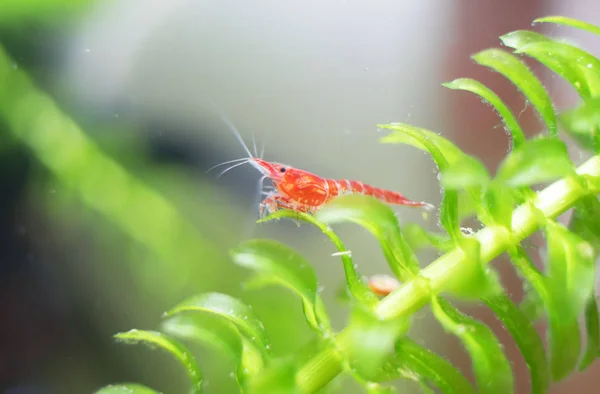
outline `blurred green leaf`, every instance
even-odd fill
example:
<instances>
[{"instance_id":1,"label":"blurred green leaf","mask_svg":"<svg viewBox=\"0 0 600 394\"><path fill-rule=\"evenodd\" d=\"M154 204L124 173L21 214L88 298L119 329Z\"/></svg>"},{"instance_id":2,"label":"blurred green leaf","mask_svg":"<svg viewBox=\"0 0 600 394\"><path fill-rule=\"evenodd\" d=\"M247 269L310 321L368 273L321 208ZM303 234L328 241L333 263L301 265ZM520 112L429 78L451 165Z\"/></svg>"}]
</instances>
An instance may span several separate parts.
<instances>
[{"instance_id":1,"label":"blurred green leaf","mask_svg":"<svg viewBox=\"0 0 600 394\"><path fill-rule=\"evenodd\" d=\"M548 308L551 321L549 335L551 354L551 371L555 380L559 380L569 375L577 365L580 351L580 335L578 325L578 318L583 311L593 293L595 282L595 266L593 249L590 244L558 224L549 224L546 229L548 247L547 268L547 283L549 294Z\"/></svg>"},{"instance_id":2,"label":"blurred green leaf","mask_svg":"<svg viewBox=\"0 0 600 394\"><path fill-rule=\"evenodd\" d=\"M402 281L409 279L417 275L419 268L418 260L404 239L394 212L388 205L370 196L358 195L346 195L336 198L319 210L316 214L317 219L329 224L344 222L352 222L360 225L377 237L387 261L392 271Z\"/></svg>"},{"instance_id":3,"label":"blurred green leaf","mask_svg":"<svg viewBox=\"0 0 600 394\"><path fill-rule=\"evenodd\" d=\"M14 26L22 23L34 21L38 23L44 21L59 23L59 21L64 21L65 17L72 16L77 11L83 11L85 5L90 4L91 0L2 0L0 3L0 25Z\"/></svg>"},{"instance_id":4,"label":"blurred green leaf","mask_svg":"<svg viewBox=\"0 0 600 394\"><path fill-rule=\"evenodd\" d=\"M244 384L248 376L256 374L263 366L261 355L253 346L247 343L247 339L241 336L240 332L230 323L213 316L202 316L198 314L191 315L177 315L169 318L162 323L161 327L164 332L180 339L189 341L203 345L208 345L216 349L223 354L227 354L234 364L236 370L235 375L236 379L240 384Z\"/></svg>"},{"instance_id":5,"label":"blurred green leaf","mask_svg":"<svg viewBox=\"0 0 600 394\"><path fill-rule=\"evenodd\" d=\"M367 383L365 388L367 393L368 394L392 394L396 393L396 389L394 387L381 385L381 384L370 382L371 383Z\"/></svg>"},{"instance_id":6,"label":"blurred green leaf","mask_svg":"<svg viewBox=\"0 0 600 394\"><path fill-rule=\"evenodd\" d=\"M441 84L449 89L469 91L478 95L496 109L501 116L507 130L511 134L514 147L519 146L525 142L526 138L516 118L508 107L495 93L480 82L476 80L468 78L459 78L447 83Z\"/></svg>"},{"instance_id":7,"label":"blurred green leaf","mask_svg":"<svg viewBox=\"0 0 600 394\"><path fill-rule=\"evenodd\" d=\"M586 349L579 366L579 371L583 371L589 367L599 356L600 348L600 319L598 310L598 306L595 295L588 300L588 301L585 311L585 321L587 337L587 342Z\"/></svg>"},{"instance_id":8,"label":"blurred green leaf","mask_svg":"<svg viewBox=\"0 0 600 394\"><path fill-rule=\"evenodd\" d=\"M176 314L187 312L200 312L213 314L225 319L235 325L243 335L247 337L252 343L261 352L264 360L269 353L270 346L265 331L263 323L256 316L249 306L243 303L238 299L222 293L205 293L190 297L165 313L164 317L170 317Z\"/></svg>"},{"instance_id":9,"label":"blurred green leaf","mask_svg":"<svg viewBox=\"0 0 600 394\"><path fill-rule=\"evenodd\" d=\"M535 328L525 313L516 306L506 294L500 293L490 297L483 298L486 305L493 311L504 326L514 339L529 369L531 382L531 394L542 394L546 393L550 383L550 379L547 361L543 343Z\"/></svg>"},{"instance_id":10,"label":"blurred green leaf","mask_svg":"<svg viewBox=\"0 0 600 394\"><path fill-rule=\"evenodd\" d=\"M445 394L475 394L475 389L464 375L455 367L449 362L435 353L419 345L410 339L405 337L397 341L395 347L396 351L395 355L384 364L382 376L377 380L386 381L401 378L409 379L418 381L423 384L431 385L437 387Z\"/></svg>"},{"instance_id":11,"label":"blurred green leaf","mask_svg":"<svg viewBox=\"0 0 600 394\"><path fill-rule=\"evenodd\" d=\"M334 233L330 227L315 218L314 216L304 213L281 209L271 214L258 222L264 222L276 219L287 218L298 219L309 223L320 229L334 244L338 250L343 264L348 290L353 297L360 302L368 306L373 306L379 300L370 290L356 270L356 268L351 256L339 237Z\"/></svg>"},{"instance_id":12,"label":"blurred green leaf","mask_svg":"<svg viewBox=\"0 0 600 394\"><path fill-rule=\"evenodd\" d=\"M486 189L484 192L483 203L494 225L502 226L510 231L512 228L512 217L514 206L514 199L510 189L498 182L492 182ZM485 223L486 225L490 225L491 223Z\"/></svg>"},{"instance_id":13,"label":"blurred green leaf","mask_svg":"<svg viewBox=\"0 0 600 394\"><path fill-rule=\"evenodd\" d=\"M517 149L514 149L503 161L500 165L495 179L512 187L519 187L532 185L551 181L556 179L574 174L574 169L573 164L570 160L568 154L567 149L563 141L557 139L547 138L538 138L529 140L523 145Z\"/></svg>"},{"instance_id":14,"label":"blurred green leaf","mask_svg":"<svg viewBox=\"0 0 600 394\"><path fill-rule=\"evenodd\" d=\"M562 113L559 118L566 132L570 135L584 148L596 152L600 152L600 98L594 98L585 102L577 108Z\"/></svg>"},{"instance_id":15,"label":"blurred green leaf","mask_svg":"<svg viewBox=\"0 0 600 394\"><path fill-rule=\"evenodd\" d=\"M147 387L140 384L132 383L123 383L121 384L109 385L102 388L95 392L94 394L160 394L159 392Z\"/></svg>"},{"instance_id":16,"label":"blurred green leaf","mask_svg":"<svg viewBox=\"0 0 600 394\"><path fill-rule=\"evenodd\" d=\"M545 17L534 19L534 23L553 23L572 27L587 31L595 34L600 35L600 27L583 21L571 18L560 16L549 16Z\"/></svg>"},{"instance_id":17,"label":"blurred green leaf","mask_svg":"<svg viewBox=\"0 0 600 394\"><path fill-rule=\"evenodd\" d=\"M326 332L331 329L329 320L318 292L318 286L317 277L312 266L296 251L281 243L270 240L251 240L243 243L234 248L231 252L234 262L238 265L256 271L256 276L249 282L260 286L273 283L281 285L289 289L301 298L306 319L311 327L318 332Z\"/></svg>"},{"instance_id":18,"label":"blurred green leaf","mask_svg":"<svg viewBox=\"0 0 600 394\"><path fill-rule=\"evenodd\" d=\"M476 158L464 155L464 157L451 165L445 170L441 172L441 182L443 187L447 189L465 189L471 187L485 187L490 181L490 176L485 166Z\"/></svg>"},{"instance_id":19,"label":"blurred green leaf","mask_svg":"<svg viewBox=\"0 0 600 394\"><path fill-rule=\"evenodd\" d=\"M523 53L537 60L569 82L577 91L582 98L587 98L591 97L591 91L586 74L583 70L574 60L577 54L562 43L552 40L544 35L530 31L522 30L518 30L500 37L504 45L516 50L516 53ZM539 43L545 43L540 46Z\"/></svg>"},{"instance_id":20,"label":"blurred green leaf","mask_svg":"<svg viewBox=\"0 0 600 394\"><path fill-rule=\"evenodd\" d=\"M394 132L382 138L380 142L389 143L399 143L408 144L430 153L441 174L448 169L450 165L455 163L466 156L464 153L452 143L439 135L427 130L409 125L398 123L386 125L378 125L379 128L395 130ZM458 240L462 235L460 231L460 222L458 216L458 193L454 190L448 190L444 189L440 211L440 221L442 225L454 241Z\"/></svg>"},{"instance_id":21,"label":"blurred green leaf","mask_svg":"<svg viewBox=\"0 0 600 394\"><path fill-rule=\"evenodd\" d=\"M480 257L480 244L476 239L468 237L463 237L456 246L465 256L462 274L453 278L447 283L446 288L449 292L462 298L471 299L479 299L482 297L494 295L502 291L502 288L493 270L481 262Z\"/></svg>"},{"instance_id":22,"label":"blurred green leaf","mask_svg":"<svg viewBox=\"0 0 600 394\"><path fill-rule=\"evenodd\" d=\"M557 124L552 102L544 87L526 65L513 55L500 49L493 48L484 50L471 57L480 65L488 67L504 76L512 82L518 89L522 91L544 120L551 136L557 136Z\"/></svg>"},{"instance_id":23,"label":"blurred green leaf","mask_svg":"<svg viewBox=\"0 0 600 394\"><path fill-rule=\"evenodd\" d=\"M451 249L453 245L449 237L445 234L438 233L427 231L419 225L415 223L409 223L403 226L402 231L408 245L415 251L422 249L428 246L431 246L442 251L447 251Z\"/></svg>"},{"instance_id":24,"label":"blurred green leaf","mask_svg":"<svg viewBox=\"0 0 600 394\"><path fill-rule=\"evenodd\" d=\"M498 340L487 326L459 312L447 301L438 297L432 297L431 305L435 316L445 329L455 335L462 341L472 360L473 368L480 393L508 394L514 392L512 371L509 363Z\"/></svg>"},{"instance_id":25,"label":"blurred green leaf","mask_svg":"<svg viewBox=\"0 0 600 394\"><path fill-rule=\"evenodd\" d=\"M564 377L564 373L573 369L576 365L580 350L580 332L577 318L569 318L569 316L563 316L563 310L555 303L549 281L537 269L521 245L508 250L511 260L521 274L543 302L548 318L548 341L550 364L553 379L558 380ZM535 305L535 293L530 293L527 299L533 299ZM531 321L539 317L534 314L529 315Z\"/></svg>"},{"instance_id":26,"label":"blurred green leaf","mask_svg":"<svg viewBox=\"0 0 600 394\"><path fill-rule=\"evenodd\" d=\"M379 320L368 312L356 307L353 311L351 318L351 322L348 329L348 345L346 349L349 362L353 372L366 381L371 381L381 374L381 369L387 359L394 354L394 345L399 336L404 335L409 328L410 322L403 319Z\"/></svg>"},{"instance_id":27,"label":"blurred green leaf","mask_svg":"<svg viewBox=\"0 0 600 394\"><path fill-rule=\"evenodd\" d=\"M153 348L157 347L165 350L175 357L185 368L192 386L192 392L198 394L202 393L203 378L198 366L195 358L183 344L176 340L166 335L156 331L136 330L134 329L127 332L119 333L115 335L118 340L128 344L143 343Z\"/></svg>"},{"instance_id":28,"label":"blurred green leaf","mask_svg":"<svg viewBox=\"0 0 600 394\"><path fill-rule=\"evenodd\" d=\"M248 393L253 394L304 394L296 384L296 378L297 366L294 359L280 359L272 362L270 366L250 382Z\"/></svg>"},{"instance_id":29,"label":"blurred green leaf","mask_svg":"<svg viewBox=\"0 0 600 394\"><path fill-rule=\"evenodd\" d=\"M548 251L547 275L551 293L554 297L555 306L560 306L563 318L567 320L578 317L583 311L587 302L592 295L595 284L595 253L590 243L558 224L549 224L546 228Z\"/></svg>"}]
</instances>

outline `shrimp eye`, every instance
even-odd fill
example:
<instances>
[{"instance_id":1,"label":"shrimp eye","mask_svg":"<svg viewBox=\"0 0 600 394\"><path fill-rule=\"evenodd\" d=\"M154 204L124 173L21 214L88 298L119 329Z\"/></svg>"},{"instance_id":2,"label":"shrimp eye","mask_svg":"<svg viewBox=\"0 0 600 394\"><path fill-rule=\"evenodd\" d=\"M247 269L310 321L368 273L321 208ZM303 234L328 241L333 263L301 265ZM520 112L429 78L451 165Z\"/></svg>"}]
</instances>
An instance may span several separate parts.
<instances>
[{"instance_id":1,"label":"shrimp eye","mask_svg":"<svg viewBox=\"0 0 600 394\"><path fill-rule=\"evenodd\" d=\"M285 173L286 172L286 168L285 167L281 167L280 170L281 173Z\"/></svg>"}]
</instances>

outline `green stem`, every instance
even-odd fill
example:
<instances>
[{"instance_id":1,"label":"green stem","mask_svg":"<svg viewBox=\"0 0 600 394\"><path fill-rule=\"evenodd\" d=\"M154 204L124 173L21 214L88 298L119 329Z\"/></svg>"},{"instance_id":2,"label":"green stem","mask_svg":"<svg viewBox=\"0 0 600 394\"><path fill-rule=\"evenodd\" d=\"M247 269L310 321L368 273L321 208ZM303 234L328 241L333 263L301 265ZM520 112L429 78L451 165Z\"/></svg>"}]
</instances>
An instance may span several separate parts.
<instances>
[{"instance_id":1,"label":"green stem","mask_svg":"<svg viewBox=\"0 0 600 394\"><path fill-rule=\"evenodd\" d=\"M589 182L589 188L584 188L578 179L566 178L556 182L539 192L533 208L531 203L526 203L514 209L512 217L512 235L503 227L486 227L473 236L481 243L480 260L486 264L505 251L511 246L515 245L535 232L539 226L536 216L541 213L548 218L554 218L572 207L575 202L586 195L600 193L598 182ZM460 250L455 249L443 255L421 271L420 277L405 283L398 289L382 300L375 307L375 314L382 319L407 317L423 306L427 304L432 294L438 294L442 292L451 279L463 274L465 256ZM338 350L346 348L348 339L346 328L336 339L337 349L329 349L325 350L306 363L298 372L297 382L303 392L316 392L342 372L341 358ZM577 174L600 177L600 156L593 156L577 169Z\"/></svg>"}]
</instances>

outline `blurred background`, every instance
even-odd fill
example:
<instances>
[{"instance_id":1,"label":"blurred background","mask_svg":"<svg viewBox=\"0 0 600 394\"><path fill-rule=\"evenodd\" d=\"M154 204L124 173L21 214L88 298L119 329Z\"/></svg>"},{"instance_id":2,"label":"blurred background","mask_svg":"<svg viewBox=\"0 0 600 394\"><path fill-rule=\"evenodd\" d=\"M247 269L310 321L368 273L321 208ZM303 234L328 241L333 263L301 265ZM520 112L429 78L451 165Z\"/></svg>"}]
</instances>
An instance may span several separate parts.
<instances>
[{"instance_id":1,"label":"blurred background","mask_svg":"<svg viewBox=\"0 0 600 394\"><path fill-rule=\"evenodd\" d=\"M592 0L564 1L375 1L339 0L292 2L268 1L119 0L1 0L0 7L0 345L0 393L89 393L110 382L137 381L169 394L187 391L185 372L165 353L115 343L111 335L132 328L155 329L162 313L187 296L206 291L219 291L243 298L264 321L277 355L299 350L312 336L304 321L299 301L283 289L244 290L242 283L247 274L228 261L227 250L244 239L267 236L286 243L301 252L315 266L328 310L337 329L345 326L347 310L335 300L344 276L340 261L330 256L334 247L314 228L287 220L257 225L257 171L244 165L220 177L206 170L220 162L245 156L227 123L233 123L250 146L254 137L268 160L281 162L331 178L354 179L401 192L411 199L440 203L436 172L428 156L409 147L378 144L377 123L404 122L438 131L494 169L509 147L499 118L473 94L448 91L439 84L457 77L476 77L498 93L521 118L532 135L542 128L514 86L471 61L469 55L499 43L498 36L516 29L529 29L534 18L556 13L600 24L600 5ZM389 272L376 241L361 228L348 225L337 228L364 276ZM457 342L440 329L424 310L418 314L413 335L469 372L469 361ZM193 348L208 381L206 393L236 392L228 361L206 348ZM525 366L512 341L488 312L472 306L466 310L494 327L515 365L520 394L529 391ZM554 387L553 392L591 392L600 382L597 366ZM575 105L576 97L561 81L529 62L551 91L560 108ZM575 30L541 26L537 31L565 34L598 56L600 41ZM396 209L401 222L417 222L431 230L437 227L436 217L426 220L409 208ZM508 264L499 265L508 289L519 298L521 290ZM350 382L343 382L345 393L362 392ZM423 265L436 255L423 253ZM416 386L406 384L404 392L416 392Z\"/></svg>"}]
</instances>

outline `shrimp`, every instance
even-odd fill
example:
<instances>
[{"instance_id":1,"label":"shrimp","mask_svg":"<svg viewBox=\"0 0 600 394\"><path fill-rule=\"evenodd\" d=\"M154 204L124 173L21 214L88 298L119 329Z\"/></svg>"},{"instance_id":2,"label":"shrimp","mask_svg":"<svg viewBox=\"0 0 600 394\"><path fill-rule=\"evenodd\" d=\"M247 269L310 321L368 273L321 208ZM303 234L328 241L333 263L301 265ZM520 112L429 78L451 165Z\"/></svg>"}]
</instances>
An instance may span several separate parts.
<instances>
[{"instance_id":1,"label":"shrimp","mask_svg":"<svg viewBox=\"0 0 600 394\"><path fill-rule=\"evenodd\" d=\"M260 216L264 217L265 211L272 213L279 209L288 209L305 213L313 213L338 196L350 194L358 194L371 196L386 203L430 209L434 208L430 203L413 201L397 192L375 187L355 180L339 180L323 178L310 172L278 163L269 162L261 158L253 157L248 161L262 173L264 178L269 178L273 182L274 190L267 195L260 205Z\"/></svg>"},{"instance_id":2,"label":"shrimp","mask_svg":"<svg viewBox=\"0 0 600 394\"><path fill-rule=\"evenodd\" d=\"M270 162L259 157L254 142L254 155L250 150L233 124L225 118L221 117L229 126L247 154L247 158L236 159L216 165L212 169L224 164L235 163L230 167L224 170L219 176L236 167L249 163L261 172L262 176L259 182L260 187L265 179L269 178L273 184L273 188L259 205L259 215L262 219L267 212L272 213L280 209L285 209L312 214L338 196L350 194L358 194L371 196L389 204L393 204L423 208L427 210L433 210L434 206L426 202L413 201L397 192L375 187L358 181L350 180L339 180L323 178L315 174L280 163Z\"/></svg>"}]
</instances>

